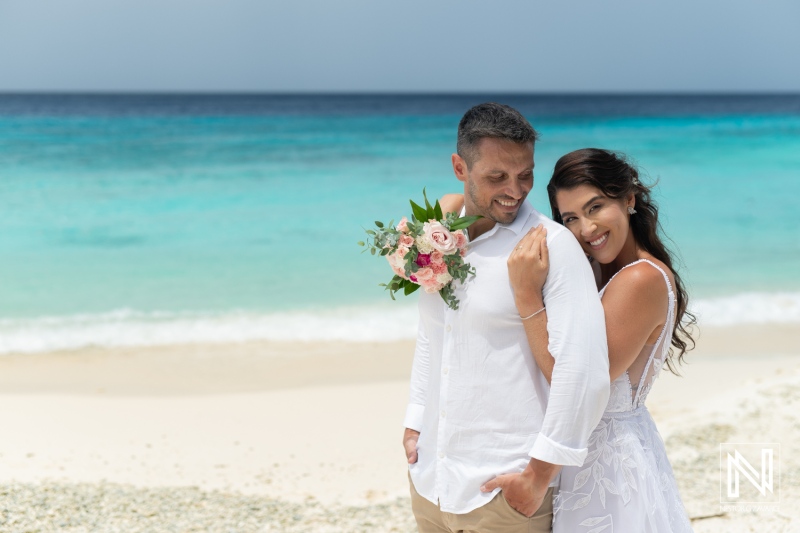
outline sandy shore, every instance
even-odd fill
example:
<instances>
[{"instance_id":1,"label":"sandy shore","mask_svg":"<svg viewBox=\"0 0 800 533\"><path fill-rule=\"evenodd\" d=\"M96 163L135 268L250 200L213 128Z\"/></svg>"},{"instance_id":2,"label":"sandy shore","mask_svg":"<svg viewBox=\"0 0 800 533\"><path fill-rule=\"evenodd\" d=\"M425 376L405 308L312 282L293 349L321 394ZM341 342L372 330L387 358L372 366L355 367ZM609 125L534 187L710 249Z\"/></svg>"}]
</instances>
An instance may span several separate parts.
<instances>
[{"instance_id":1,"label":"sandy shore","mask_svg":"<svg viewBox=\"0 0 800 533\"><path fill-rule=\"evenodd\" d=\"M81 351L66 353L0 356L0 493L9 504L0 518L1 530L124 531L413 531L407 496L404 460L399 442L413 342L378 344L285 344L277 343ZM800 512L794 503L800 496L800 461L793 457L800 432L800 326L746 327L704 330L680 378L664 373L647 401L662 433L696 531L800 531ZM781 503L776 511L719 510L719 442L781 442ZM98 502L98 510L82 521L71 510L76 502Z\"/></svg>"}]
</instances>

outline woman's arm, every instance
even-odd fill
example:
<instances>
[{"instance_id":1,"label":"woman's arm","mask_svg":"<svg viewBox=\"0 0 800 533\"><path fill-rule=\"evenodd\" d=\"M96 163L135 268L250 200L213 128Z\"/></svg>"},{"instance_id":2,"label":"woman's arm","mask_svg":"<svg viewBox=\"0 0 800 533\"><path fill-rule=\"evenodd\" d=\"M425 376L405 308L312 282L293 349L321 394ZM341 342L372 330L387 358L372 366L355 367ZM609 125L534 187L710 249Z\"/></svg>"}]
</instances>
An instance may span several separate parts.
<instances>
[{"instance_id":1,"label":"woman's arm","mask_svg":"<svg viewBox=\"0 0 800 533\"><path fill-rule=\"evenodd\" d=\"M517 308L523 323L528 341L535 360L546 379L550 384L555 361L548 349L549 339L547 329L547 319L546 310L539 311L544 308L542 290L549 268L549 259L546 241L546 230L541 225L530 230L520 241L508 259L509 277L514 292ZM541 311L530 318L525 318L537 312Z\"/></svg>"},{"instance_id":2,"label":"woman's arm","mask_svg":"<svg viewBox=\"0 0 800 533\"><path fill-rule=\"evenodd\" d=\"M545 310L533 317L523 321L524 327L529 344L535 360L541 371L549 383L551 382L553 369L555 364L555 360L550 353L548 348L549 338L547 330L547 316ZM528 311L521 311L520 316L527 316L544 306L539 299L539 303L533 302L527 309L535 309L526 315L521 314ZM519 305L518 305L518 309L525 309Z\"/></svg>"},{"instance_id":3,"label":"woman's arm","mask_svg":"<svg viewBox=\"0 0 800 533\"><path fill-rule=\"evenodd\" d=\"M644 346L654 342L663 327L668 301L667 288L661 273L648 264L642 263L627 268L618 275L605 291L602 299L608 344L609 372L611 381L615 380L632 366ZM515 249L509 259L509 273L520 317L525 317L544 307L541 290L549 268L549 262L547 258L546 230L534 228L518 244L523 250ZM530 347L538 366L550 383L555 359L550 355L546 310L523 322Z\"/></svg>"},{"instance_id":4,"label":"woman's arm","mask_svg":"<svg viewBox=\"0 0 800 533\"><path fill-rule=\"evenodd\" d=\"M464 198L463 194L445 194L440 200L440 205L442 209L443 213L454 212L458 214L463 207L464 203Z\"/></svg>"},{"instance_id":5,"label":"woman's arm","mask_svg":"<svg viewBox=\"0 0 800 533\"><path fill-rule=\"evenodd\" d=\"M660 273L648 265L637 265L628 268L618 276L605 292L602 301L604 311L608 344L609 370L610 380L614 381L632 366L645 345L654 343L662 328L668 303L666 286ZM545 311L523 322L530 346L538 366L550 383L555 360L548 349L547 317ZM526 316L543 307L540 292L538 296L528 297L523 300L517 299L517 306L521 316Z\"/></svg>"}]
</instances>

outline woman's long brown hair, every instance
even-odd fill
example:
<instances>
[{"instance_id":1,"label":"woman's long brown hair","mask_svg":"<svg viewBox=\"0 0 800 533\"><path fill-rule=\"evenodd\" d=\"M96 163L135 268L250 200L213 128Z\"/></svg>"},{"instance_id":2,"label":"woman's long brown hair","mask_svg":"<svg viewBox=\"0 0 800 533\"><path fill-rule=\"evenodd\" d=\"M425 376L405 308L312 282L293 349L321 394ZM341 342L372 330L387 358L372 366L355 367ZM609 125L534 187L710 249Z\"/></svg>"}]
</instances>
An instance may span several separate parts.
<instances>
[{"instance_id":1,"label":"woman's long brown hair","mask_svg":"<svg viewBox=\"0 0 800 533\"><path fill-rule=\"evenodd\" d=\"M553 219L557 222L564 224L556 203L556 193L560 190L571 189L581 185L588 185L598 189L609 198L622 199L634 193L636 214L630 217L630 226L638 246L662 262L673 272L676 298L676 319L671 341L672 349L666 361L668 369L678 375L675 361L683 363L685 353L696 345L689 330L697 318L687 310L688 294L680 277L674 266L674 255L664 243L663 230L658 220L658 208L651 196L651 188L640 182L638 171L620 154L600 149L588 148L571 152L558 160L547 188Z\"/></svg>"}]
</instances>

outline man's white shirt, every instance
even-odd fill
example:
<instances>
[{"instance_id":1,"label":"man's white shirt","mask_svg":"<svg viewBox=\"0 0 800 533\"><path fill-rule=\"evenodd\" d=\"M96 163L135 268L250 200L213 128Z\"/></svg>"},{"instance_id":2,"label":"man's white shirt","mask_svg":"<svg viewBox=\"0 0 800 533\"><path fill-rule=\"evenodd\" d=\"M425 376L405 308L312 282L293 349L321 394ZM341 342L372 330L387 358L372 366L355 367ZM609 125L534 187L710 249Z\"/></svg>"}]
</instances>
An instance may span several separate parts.
<instances>
[{"instance_id":1,"label":"man's white shirt","mask_svg":"<svg viewBox=\"0 0 800 533\"><path fill-rule=\"evenodd\" d=\"M460 302L458 311L449 309L437 293L420 295L418 336L412 371L410 400L404 426L419 431L418 461L408 467L417 492L446 512L464 514L489 502L499 489L492 493L481 493L480 486L500 474L521 472L532 457L558 465L582 465L587 454L588 437L599 421L608 400L610 382L604 316L591 268L579 244L571 233L524 202L514 222L506 225L498 224L471 242L464 260L476 268L476 277L456 286L455 293ZM508 275L507 260L512 250L529 229L542 223L547 230L550 268L543 291L548 320L549 350L556 361L550 386L534 360L516 305Z\"/></svg>"}]
</instances>

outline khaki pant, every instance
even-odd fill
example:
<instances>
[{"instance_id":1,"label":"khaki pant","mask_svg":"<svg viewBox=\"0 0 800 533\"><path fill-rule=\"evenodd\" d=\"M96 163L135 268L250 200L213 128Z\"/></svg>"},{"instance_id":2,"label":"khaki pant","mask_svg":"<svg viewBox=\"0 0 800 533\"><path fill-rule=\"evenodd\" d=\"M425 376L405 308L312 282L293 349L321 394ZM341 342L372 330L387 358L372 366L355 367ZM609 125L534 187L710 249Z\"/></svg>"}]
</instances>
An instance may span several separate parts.
<instances>
[{"instance_id":1,"label":"khaki pant","mask_svg":"<svg viewBox=\"0 0 800 533\"><path fill-rule=\"evenodd\" d=\"M420 533L550 533L552 529L553 501L553 487L548 490L541 506L530 519L509 506L501 491L489 503L466 514L454 514L441 511L439 507L418 494L409 478L412 508Z\"/></svg>"}]
</instances>

